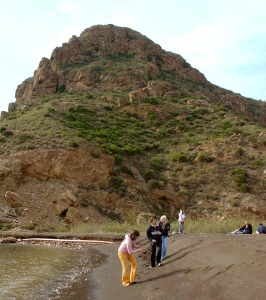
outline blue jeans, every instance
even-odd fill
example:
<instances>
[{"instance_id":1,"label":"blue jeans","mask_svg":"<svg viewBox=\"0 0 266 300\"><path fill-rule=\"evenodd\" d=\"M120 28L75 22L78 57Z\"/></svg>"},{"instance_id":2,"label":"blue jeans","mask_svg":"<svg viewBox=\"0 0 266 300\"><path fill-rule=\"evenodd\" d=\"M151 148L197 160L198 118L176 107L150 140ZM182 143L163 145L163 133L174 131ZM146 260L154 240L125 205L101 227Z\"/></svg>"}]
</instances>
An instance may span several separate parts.
<instances>
[{"instance_id":1,"label":"blue jeans","mask_svg":"<svg viewBox=\"0 0 266 300\"><path fill-rule=\"evenodd\" d=\"M162 239L162 244L161 257L163 260L166 256L167 249L168 243L168 236L163 236Z\"/></svg>"}]
</instances>

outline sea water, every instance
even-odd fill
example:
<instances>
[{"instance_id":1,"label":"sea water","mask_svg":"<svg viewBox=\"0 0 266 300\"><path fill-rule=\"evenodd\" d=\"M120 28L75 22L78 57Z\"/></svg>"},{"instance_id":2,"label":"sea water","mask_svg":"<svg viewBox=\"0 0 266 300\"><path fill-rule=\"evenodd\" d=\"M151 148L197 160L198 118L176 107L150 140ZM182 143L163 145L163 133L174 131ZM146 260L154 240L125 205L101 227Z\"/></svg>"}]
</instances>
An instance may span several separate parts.
<instances>
[{"instance_id":1,"label":"sea water","mask_svg":"<svg viewBox=\"0 0 266 300\"><path fill-rule=\"evenodd\" d=\"M78 251L55 247L32 245L10 244L0 244L0 300L27 300L32 299L36 300L61 299L76 299L78 294L82 295L83 299L90 299L90 293L89 274L91 270L102 262L103 257L93 249L84 251Z\"/></svg>"}]
</instances>

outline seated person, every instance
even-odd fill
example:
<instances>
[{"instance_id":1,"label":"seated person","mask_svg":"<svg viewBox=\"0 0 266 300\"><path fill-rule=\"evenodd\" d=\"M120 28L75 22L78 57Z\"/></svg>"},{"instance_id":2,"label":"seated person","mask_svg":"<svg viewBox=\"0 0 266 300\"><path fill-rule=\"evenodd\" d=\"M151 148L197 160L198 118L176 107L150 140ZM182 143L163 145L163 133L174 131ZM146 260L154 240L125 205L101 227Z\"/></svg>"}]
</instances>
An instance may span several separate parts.
<instances>
[{"instance_id":1,"label":"seated person","mask_svg":"<svg viewBox=\"0 0 266 300\"><path fill-rule=\"evenodd\" d=\"M244 226L240 228L235 230L235 231L229 233L232 234L252 234L252 225L247 221L246 221Z\"/></svg>"},{"instance_id":2,"label":"seated person","mask_svg":"<svg viewBox=\"0 0 266 300\"><path fill-rule=\"evenodd\" d=\"M261 223L260 223L258 228L257 229L256 233L259 234L266 234L266 226L265 226Z\"/></svg>"}]
</instances>

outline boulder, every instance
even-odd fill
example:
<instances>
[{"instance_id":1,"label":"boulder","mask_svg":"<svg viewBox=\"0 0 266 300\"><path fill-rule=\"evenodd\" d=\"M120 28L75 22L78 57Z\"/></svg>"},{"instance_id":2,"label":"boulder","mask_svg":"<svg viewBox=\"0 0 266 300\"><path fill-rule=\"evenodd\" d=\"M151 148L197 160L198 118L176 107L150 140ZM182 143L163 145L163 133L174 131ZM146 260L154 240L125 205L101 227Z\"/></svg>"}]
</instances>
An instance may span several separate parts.
<instances>
[{"instance_id":1,"label":"boulder","mask_svg":"<svg viewBox=\"0 0 266 300\"><path fill-rule=\"evenodd\" d=\"M56 211L60 216L65 214L70 206L64 201L59 199L56 203L55 207Z\"/></svg>"},{"instance_id":2,"label":"boulder","mask_svg":"<svg viewBox=\"0 0 266 300\"><path fill-rule=\"evenodd\" d=\"M77 207L78 205L78 201L76 197L72 191L71 190L67 190L67 191L62 194L61 193L60 200L61 202L65 202L68 206Z\"/></svg>"},{"instance_id":3,"label":"boulder","mask_svg":"<svg viewBox=\"0 0 266 300\"><path fill-rule=\"evenodd\" d=\"M78 209L74 207L69 207L69 209L67 211L65 219L65 222L70 223L79 223L77 222L81 219L81 215Z\"/></svg>"},{"instance_id":4,"label":"boulder","mask_svg":"<svg viewBox=\"0 0 266 300\"><path fill-rule=\"evenodd\" d=\"M11 208L17 208L22 207L22 200L20 196L16 193L15 192L7 191L5 194L5 199L8 204Z\"/></svg>"}]
</instances>

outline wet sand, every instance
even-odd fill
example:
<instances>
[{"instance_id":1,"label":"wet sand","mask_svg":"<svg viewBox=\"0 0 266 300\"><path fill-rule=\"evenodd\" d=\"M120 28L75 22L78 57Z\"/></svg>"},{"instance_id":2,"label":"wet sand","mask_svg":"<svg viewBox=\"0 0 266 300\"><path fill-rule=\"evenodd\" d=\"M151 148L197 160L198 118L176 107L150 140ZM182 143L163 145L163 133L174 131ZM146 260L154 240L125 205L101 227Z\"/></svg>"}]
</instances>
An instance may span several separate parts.
<instances>
[{"instance_id":1,"label":"wet sand","mask_svg":"<svg viewBox=\"0 0 266 300\"><path fill-rule=\"evenodd\" d=\"M102 245L92 246L108 256L106 262L96 269L92 275L92 280L94 291L91 299L97 300L108 299L157 299L165 299L174 300L179 298L186 299L213 299L248 300L252 299L263 300L266 294L266 252L265 248L266 242L266 235L176 235L169 236L168 255L163 262L163 266L149 269L149 247L148 242L143 235L141 243L145 250L136 256L138 261L138 284L127 287L121 286L121 266L117 254L117 248L121 242L116 242L110 245Z\"/></svg>"}]
</instances>

